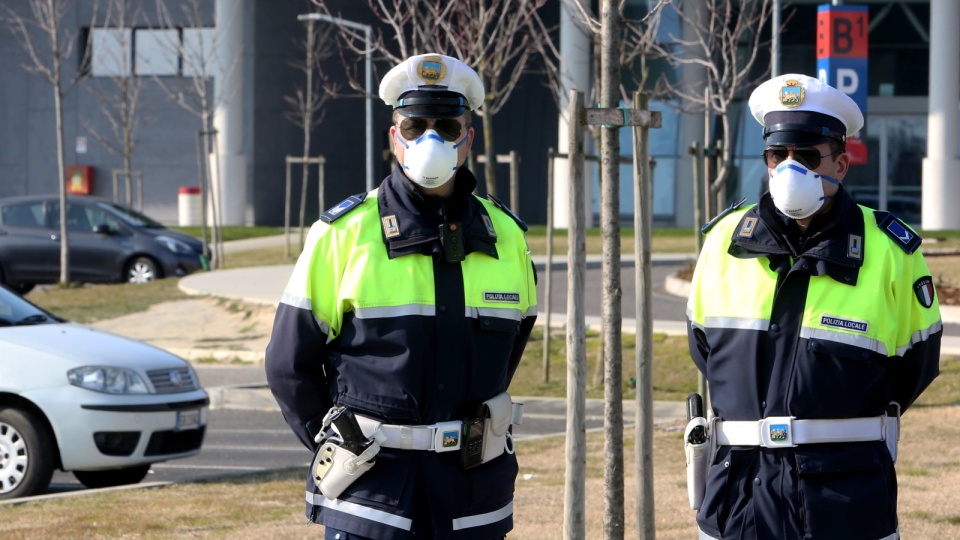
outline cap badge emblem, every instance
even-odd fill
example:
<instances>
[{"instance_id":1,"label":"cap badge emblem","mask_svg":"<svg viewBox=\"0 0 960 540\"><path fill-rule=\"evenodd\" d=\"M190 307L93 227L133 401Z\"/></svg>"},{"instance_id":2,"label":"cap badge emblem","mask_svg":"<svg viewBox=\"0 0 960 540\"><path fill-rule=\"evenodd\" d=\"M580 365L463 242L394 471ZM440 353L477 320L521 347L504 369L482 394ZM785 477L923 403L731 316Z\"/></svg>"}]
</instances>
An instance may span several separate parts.
<instances>
[{"instance_id":1,"label":"cap badge emblem","mask_svg":"<svg viewBox=\"0 0 960 540\"><path fill-rule=\"evenodd\" d=\"M785 81L785 86L782 87L779 94L779 99L782 105L788 108L794 108L798 107L802 104L805 97L805 92L803 87L799 85L799 81L794 79Z\"/></svg>"},{"instance_id":2,"label":"cap badge emblem","mask_svg":"<svg viewBox=\"0 0 960 540\"><path fill-rule=\"evenodd\" d=\"M417 70L417 74L424 83L429 84L438 84L446 77L446 68L439 56L431 56L423 59L419 64Z\"/></svg>"}]
</instances>

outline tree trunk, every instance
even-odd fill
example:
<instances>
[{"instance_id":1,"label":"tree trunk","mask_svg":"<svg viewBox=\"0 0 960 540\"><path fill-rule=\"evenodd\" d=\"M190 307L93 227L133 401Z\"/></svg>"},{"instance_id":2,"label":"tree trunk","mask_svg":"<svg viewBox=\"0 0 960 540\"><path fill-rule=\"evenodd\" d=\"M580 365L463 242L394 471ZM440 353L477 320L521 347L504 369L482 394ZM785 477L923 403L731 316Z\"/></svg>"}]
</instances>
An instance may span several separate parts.
<instances>
[{"instance_id":1,"label":"tree trunk","mask_svg":"<svg viewBox=\"0 0 960 540\"><path fill-rule=\"evenodd\" d=\"M59 61L54 69L56 73L54 87L56 126L57 155L58 165L58 182L60 198L60 263L61 268L60 283L66 285L69 281L70 272L69 263L69 244L68 240L66 183L64 157L63 115L62 110L62 93L60 88L59 71Z\"/></svg>"},{"instance_id":2,"label":"tree trunk","mask_svg":"<svg viewBox=\"0 0 960 540\"><path fill-rule=\"evenodd\" d=\"M602 184L601 189L601 228L603 244L602 266L603 270L602 309L605 373L604 382L605 412L604 416L605 434L605 491L604 538L611 540L622 540L624 536L624 489L622 383L622 328L620 244L619 164L620 151L619 128L602 128L601 133ZM619 105L620 69L619 60L621 20L617 0L603 0L601 11L601 95L600 104L602 108L614 108Z\"/></svg>"}]
</instances>

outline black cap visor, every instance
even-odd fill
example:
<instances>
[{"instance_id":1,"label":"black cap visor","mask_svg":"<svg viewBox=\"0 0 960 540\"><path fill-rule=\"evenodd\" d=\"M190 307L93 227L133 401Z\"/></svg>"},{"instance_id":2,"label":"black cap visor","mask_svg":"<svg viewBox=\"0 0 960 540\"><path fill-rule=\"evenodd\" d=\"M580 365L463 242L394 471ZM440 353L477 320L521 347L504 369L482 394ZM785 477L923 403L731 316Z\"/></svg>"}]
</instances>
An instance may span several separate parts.
<instances>
[{"instance_id":1,"label":"black cap visor","mask_svg":"<svg viewBox=\"0 0 960 540\"><path fill-rule=\"evenodd\" d=\"M767 114L764 118L764 140L767 145L782 145L809 146L833 140L844 143L846 129L841 121L828 115L811 111L776 111Z\"/></svg>"},{"instance_id":2,"label":"black cap visor","mask_svg":"<svg viewBox=\"0 0 960 540\"><path fill-rule=\"evenodd\" d=\"M399 99L395 110L401 115L412 118L455 118L465 113L468 109L467 100L460 94L455 92L443 90L415 90L403 94Z\"/></svg>"}]
</instances>

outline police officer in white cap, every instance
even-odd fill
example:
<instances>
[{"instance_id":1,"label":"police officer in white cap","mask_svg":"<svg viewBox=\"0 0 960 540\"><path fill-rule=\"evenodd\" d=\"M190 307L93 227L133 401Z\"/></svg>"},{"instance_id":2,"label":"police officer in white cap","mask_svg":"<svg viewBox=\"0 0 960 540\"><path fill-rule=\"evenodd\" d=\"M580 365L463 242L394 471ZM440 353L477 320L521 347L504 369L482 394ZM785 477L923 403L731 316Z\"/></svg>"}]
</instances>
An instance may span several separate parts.
<instances>
[{"instance_id":1,"label":"police officer in white cap","mask_svg":"<svg viewBox=\"0 0 960 540\"><path fill-rule=\"evenodd\" d=\"M501 539L512 529L513 491L518 468L510 428L520 421L522 409L506 392L536 319L536 275L524 238L525 224L498 201L473 196L478 181L464 166L474 136L470 111L482 105L485 94L479 75L462 61L438 53L411 56L384 75L379 95L394 111L390 132L397 168L373 191L352 196L325 212L313 227L279 305L266 358L267 381L291 429L314 454L306 494L308 519L325 525L326 539Z\"/></svg>"},{"instance_id":2,"label":"police officer in white cap","mask_svg":"<svg viewBox=\"0 0 960 540\"><path fill-rule=\"evenodd\" d=\"M688 440L688 457L695 444L706 444L703 466L689 476L691 506L696 509L701 539L898 539L896 461L900 416L937 376L942 326L933 280L919 249L921 238L894 215L857 205L842 186L851 164L844 143L864 126L862 114L851 98L817 79L790 73L762 83L749 98L750 111L763 128L769 189L755 206L734 205L705 227L706 236L691 284L687 313L691 356L707 380L711 406L707 414L708 441Z\"/></svg>"}]
</instances>

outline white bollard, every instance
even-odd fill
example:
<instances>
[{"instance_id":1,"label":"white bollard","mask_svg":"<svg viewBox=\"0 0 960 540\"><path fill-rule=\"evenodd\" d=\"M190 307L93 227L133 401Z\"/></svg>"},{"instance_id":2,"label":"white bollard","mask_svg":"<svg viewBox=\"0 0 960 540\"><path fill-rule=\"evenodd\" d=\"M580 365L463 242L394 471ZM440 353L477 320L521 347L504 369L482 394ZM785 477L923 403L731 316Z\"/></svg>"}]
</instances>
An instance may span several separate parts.
<instances>
[{"instance_id":1,"label":"white bollard","mask_svg":"<svg viewBox=\"0 0 960 540\"><path fill-rule=\"evenodd\" d=\"M201 189L198 187L180 187L178 197L178 206L179 226L199 226L202 220L201 203Z\"/></svg>"}]
</instances>

